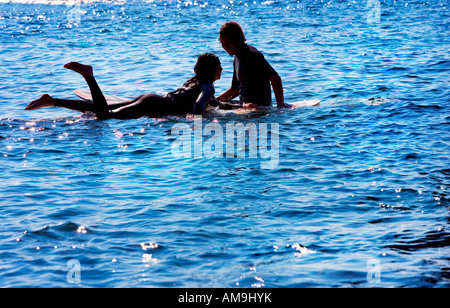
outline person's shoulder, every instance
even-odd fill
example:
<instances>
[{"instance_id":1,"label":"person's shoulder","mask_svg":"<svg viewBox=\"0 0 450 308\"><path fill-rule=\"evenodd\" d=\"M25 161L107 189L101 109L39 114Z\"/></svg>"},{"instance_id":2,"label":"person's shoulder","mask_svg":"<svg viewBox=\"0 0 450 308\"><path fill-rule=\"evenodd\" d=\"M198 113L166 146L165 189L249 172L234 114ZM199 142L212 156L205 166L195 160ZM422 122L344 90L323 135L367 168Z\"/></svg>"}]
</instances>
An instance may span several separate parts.
<instances>
[{"instance_id":1,"label":"person's shoulder","mask_svg":"<svg viewBox=\"0 0 450 308\"><path fill-rule=\"evenodd\" d=\"M248 49L249 53L254 54L262 55L262 53L255 47L251 45L247 45L248 47Z\"/></svg>"},{"instance_id":2,"label":"person's shoulder","mask_svg":"<svg viewBox=\"0 0 450 308\"><path fill-rule=\"evenodd\" d=\"M187 88L196 87L194 86L199 85L199 82L196 76L193 76L188 79L187 80L183 85L182 87L185 88Z\"/></svg>"},{"instance_id":3,"label":"person's shoulder","mask_svg":"<svg viewBox=\"0 0 450 308\"><path fill-rule=\"evenodd\" d=\"M209 83L201 83L200 85L203 91L204 92L208 94L209 95L214 95L215 91L215 89L213 85Z\"/></svg>"},{"instance_id":4,"label":"person's shoulder","mask_svg":"<svg viewBox=\"0 0 450 308\"><path fill-rule=\"evenodd\" d=\"M255 47L251 45L248 45L247 43L247 45L249 52L254 53L260 53L258 49Z\"/></svg>"},{"instance_id":5,"label":"person's shoulder","mask_svg":"<svg viewBox=\"0 0 450 308\"><path fill-rule=\"evenodd\" d=\"M265 59L265 58L262 52L260 52L257 48L253 47L255 46L247 45L248 47L248 55L254 59L260 60Z\"/></svg>"},{"instance_id":6,"label":"person's shoulder","mask_svg":"<svg viewBox=\"0 0 450 308\"><path fill-rule=\"evenodd\" d=\"M253 56L256 54L261 54L255 47L247 44L242 45L244 46L239 47L237 53L236 51L236 55L235 59L237 58L244 57Z\"/></svg>"}]
</instances>

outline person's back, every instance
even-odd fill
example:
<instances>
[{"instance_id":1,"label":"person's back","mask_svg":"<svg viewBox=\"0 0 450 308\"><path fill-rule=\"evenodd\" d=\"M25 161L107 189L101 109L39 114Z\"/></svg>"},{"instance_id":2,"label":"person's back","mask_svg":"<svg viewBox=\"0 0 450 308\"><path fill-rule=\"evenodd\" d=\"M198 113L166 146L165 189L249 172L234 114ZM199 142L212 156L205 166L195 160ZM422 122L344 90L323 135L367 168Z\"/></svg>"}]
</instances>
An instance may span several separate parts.
<instances>
[{"instance_id":1,"label":"person's back","mask_svg":"<svg viewBox=\"0 0 450 308\"><path fill-rule=\"evenodd\" d=\"M232 85L232 89L238 91L240 96L240 101L244 103L246 102L255 104L261 106L270 106L272 102L271 97L270 81L271 77L278 73L276 72L265 59L262 53L252 46L245 44L236 52L234 62L234 71Z\"/></svg>"},{"instance_id":2,"label":"person's back","mask_svg":"<svg viewBox=\"0 0 450 308\"><path fill-rule=\"evenodd\" d=\"M171 101L170 108L173 110L177 110L173 113L186 113L191 111L194 109L194 105L198 97L202 92L202 88L199 82L195 76L188 79L183 85L183 86L174 91L167 93L166 96Z\"/></svg>"}]
</instances>

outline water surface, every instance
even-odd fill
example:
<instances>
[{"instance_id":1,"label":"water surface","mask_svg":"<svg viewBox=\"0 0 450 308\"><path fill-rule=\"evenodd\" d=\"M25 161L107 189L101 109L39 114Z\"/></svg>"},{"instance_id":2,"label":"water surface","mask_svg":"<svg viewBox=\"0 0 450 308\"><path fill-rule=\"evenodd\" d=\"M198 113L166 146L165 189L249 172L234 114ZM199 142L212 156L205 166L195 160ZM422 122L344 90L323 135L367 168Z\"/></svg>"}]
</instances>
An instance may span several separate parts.
<instances>
[{"instance_id":1,"label":"water surface","mask_svg":"<svg viewBox=\"0 0 450 308\"><path fill-rule=\"evenodd\" d=\"M364 1L179 1L90 2L79 5L52 4L48 1L0 3L0 183L0 285L4 287L73 287L71 259L79 263L81 287L449 287L449 96L449 1L381 1L378 13ZM279 124L279 162L270 170L260 167L265 158L176 158L170 150L175 138L170 131L178 122L194 127L192 118L177 118L98 121L93 117L54 107L26 113L23 108L43 93L74 98L73 90L87 88L81 77L61 67L69 60L92 64L99 82L105 92L130 98L148 92L163 94L180 86L192 74L197 55L206 52L218 53L224 68L223 78L215 83L217 94L230 87L233 62L218 43L218 29L227 20L236 20L243 26L248 42L259 49L283 78L286 100L322 99L320 106L288 111L274 111L266 115L214 115L203 118L203 124L214 123Z\"/></svg>"}]
</instances>

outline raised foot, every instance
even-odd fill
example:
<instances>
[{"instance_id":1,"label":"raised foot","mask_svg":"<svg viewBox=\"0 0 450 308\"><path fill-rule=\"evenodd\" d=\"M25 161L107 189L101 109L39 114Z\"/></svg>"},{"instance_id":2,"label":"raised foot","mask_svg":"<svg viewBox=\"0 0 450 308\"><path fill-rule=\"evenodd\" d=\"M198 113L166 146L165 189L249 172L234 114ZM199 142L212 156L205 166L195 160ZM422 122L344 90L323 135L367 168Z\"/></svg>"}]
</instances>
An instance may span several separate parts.
<instances>
[{"instance_id":1,"label":"raised foot","mask_svg":"<svg viewBox=\"0 0 450 308\"><path fill-rule=\"evenodd\" d=\"M93 70L92 66L88 65L85 65L78 62L70 62L66 64L65 63L64 68L72 70L80 74L85 78L92 77L93 75Z\"/></svg>"},{"instance_id":2,"label":"raised foot","mask_svg":"<svg viewBox=\"0 0 450 308\"><path fill-rule=\"evenodd\" d=\"M29 103L25 108L25 110L33 110L45 107L50 107L54 106L55 99L49 95L48 94L44 94L40 98Z\"/></svg>"}]
</instances>

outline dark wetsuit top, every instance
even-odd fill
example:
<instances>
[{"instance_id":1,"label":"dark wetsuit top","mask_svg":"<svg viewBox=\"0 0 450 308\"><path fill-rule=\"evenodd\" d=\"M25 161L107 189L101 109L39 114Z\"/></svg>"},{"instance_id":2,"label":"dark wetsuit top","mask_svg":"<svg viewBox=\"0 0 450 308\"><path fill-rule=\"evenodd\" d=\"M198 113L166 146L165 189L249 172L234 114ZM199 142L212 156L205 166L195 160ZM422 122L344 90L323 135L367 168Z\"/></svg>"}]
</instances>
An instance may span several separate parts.
<instances>
[{"instance_id":1,"label":"dark wetsuit top","mask_svg":"<svg viewBox=\"0 0 450 308\"><path fill-rule=\"evenodd\" d=\"M277 73L267 61L264 57L262 53L252 46L245 44L236 52L233 65L234 67L233 79L231 88L239 92L241 102L252 103L262 106L270 106L272 102L271 97L270 79Z\"/></svg>"},{"instance_id":2,"label":"dark wetsuit top","mask_svg":"<svg viewBox=\"0 0 450 308\"><path fill-rule=\"evenodd\" d=\"M208 102L214 95L215 91L213 85L205 83L200 83L195 76L187 80L180 88L175 91L167 93L165 97L168 98L170 106L175 113L202 113L205 107ZM199 97L202 93L203 91L203 96Z\"/></svg>"}]
</instances>

